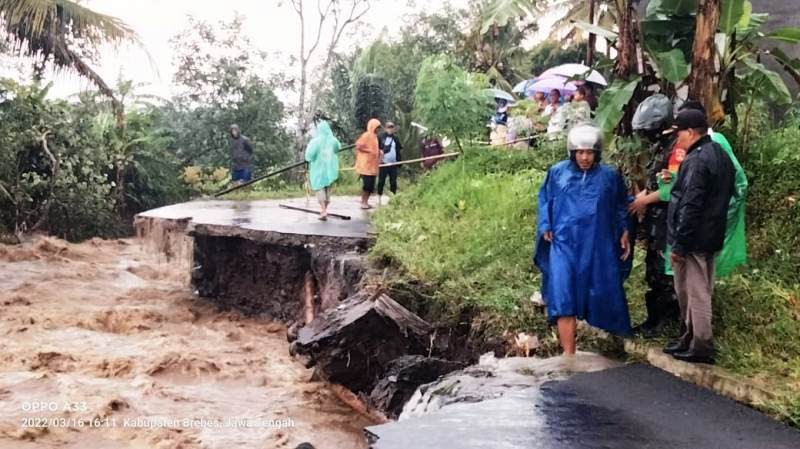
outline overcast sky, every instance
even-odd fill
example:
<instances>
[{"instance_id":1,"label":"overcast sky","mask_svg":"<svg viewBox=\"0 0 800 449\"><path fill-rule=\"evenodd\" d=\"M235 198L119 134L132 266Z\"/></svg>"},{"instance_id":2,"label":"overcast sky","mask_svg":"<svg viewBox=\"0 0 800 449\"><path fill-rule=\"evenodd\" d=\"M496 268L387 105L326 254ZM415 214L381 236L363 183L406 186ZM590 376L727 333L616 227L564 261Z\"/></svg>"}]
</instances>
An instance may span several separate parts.
<instances>
[{"instance_id":1,"label":"overcast sky","mask_svg":"<svg viewBox=\"0 0 800 449\"><path fill-rule=\"evenodd\" d=\"M101 60L94 67L109 84L113 84L121 72L124 78L149 84L139 92L167 97L172 94L173 54L169 41L175 34L186 28L188 14L203 20L214 22L230 20L237 11L245 17L245 30L257 47L268 52L280 51L288 56L297 54L299 49L299 22L295 13L288 1L268 0L85 0L83 4L97 11L120 18L137 32L143 45L143 49L132 46L103 49ZM385 27L391 34L401 26L403 16L425 9L430 10L440 10L445 2L441 0L418 0L410 2L406 0L371 0L371 8L363 20L364 24L350 30L356 36L349 36L342 47L346 48L374 40ZM48 75L55 83L52 93L57 96L68 96L92 85L66 70L56 75ZM316 12L316 0L304 0L308 8ZM450 0L453 5L462 6L467 4L469 0Z\"/></svg>"},{"instance_id":2,"label":"overcast sky","mask_svg":"<svg viewBox=\"0 0 800 449\"><path fill-rule=\"evenodd\" d=\"M112 87L120 75L125 79L147 85L137 90L138 94L152 94L167 98L175 92L172 85L174 71L172 50L169 39L187 28L189 14L198 19L214 23L230 20L237 12L245 17L244 29L255 46L270 53L280 52L286 57L273 63L280 64L299 51L299 20L289 0L84 0L82 4L96 11L120 18L138 33L142 46L127 45L117 48L107 47L102 49L100 60L92 66ZM407 16L424 9L431 12L441 10L447 2L443 0L370 0L371 7L359 26L352 26L339 47L340 51L368 44L386 30L390 38L394 37ZM95 87L69 70L47 74L47 80L55 82L50 94L55 96L66 97ZM29 71L30 64L15 58L0 58L0 76L14 76L18 67ZM554 18L549 13L539 22L540 36L546 33ZM303 0L310 15L316 11L317 0ZM466 7L471 0L448 0L455 7ZM528 40L529 44L538 38L535 34ZM26 82L30 75L17 76ZM319 48L316 54L321 57L323 49ZM307 32L311 34L312 28L307 24Z\"/></svg>"}]
</instances>

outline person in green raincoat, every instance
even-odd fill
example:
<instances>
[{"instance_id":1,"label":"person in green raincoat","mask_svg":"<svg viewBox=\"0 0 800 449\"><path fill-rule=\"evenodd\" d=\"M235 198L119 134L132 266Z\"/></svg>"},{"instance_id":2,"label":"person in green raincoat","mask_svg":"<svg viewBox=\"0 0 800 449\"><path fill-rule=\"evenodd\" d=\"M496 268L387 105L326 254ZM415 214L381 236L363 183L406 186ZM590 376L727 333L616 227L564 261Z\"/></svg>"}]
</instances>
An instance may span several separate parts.
<instances>
[{"instance_id":1,"label":"person in green raincoat","mask_svg":"<svg viewBox=\"0 0 800 449\"><path fill-rule=\"evenodd\" d=\"M334 135L328 122L320 121L316 128L316 134L309 143L305 152L305 159L308 163L311 189L315 191L321 207L319 219L325 221L328 214L327 209L330 202L332 184L337 180L339 169L338 153L341 147L341 143Z\"/></svg>"},{"instance_id":2,"label":"person in green raincoat","mask_svg":"<svg viewBox=\"0 0 800 449\"><path fill-rule=\"evenodd\" d=\"M715 277L723 277L729 275L736 267L747 263L747 245L745 231L745 214L747 194L749 185L746 175L740 163L733 153L732 147L723 134L710 130L709 134L713 141L720 145L730 159L735 169L735 179L734 194L730 201L727 217L726 231L723 249L717 256L715 266ZM666 177L659 181L659 191L662 201L669 201L671 193L672 182L676 173L672 173L670 177ZM698 101L686 101L679 110L696 109L705 113L705 109ZM670 249L668 246L666 256L667 264L666 269L668 274L673 274L669 258Z\"/></svg>"}]
</instances>

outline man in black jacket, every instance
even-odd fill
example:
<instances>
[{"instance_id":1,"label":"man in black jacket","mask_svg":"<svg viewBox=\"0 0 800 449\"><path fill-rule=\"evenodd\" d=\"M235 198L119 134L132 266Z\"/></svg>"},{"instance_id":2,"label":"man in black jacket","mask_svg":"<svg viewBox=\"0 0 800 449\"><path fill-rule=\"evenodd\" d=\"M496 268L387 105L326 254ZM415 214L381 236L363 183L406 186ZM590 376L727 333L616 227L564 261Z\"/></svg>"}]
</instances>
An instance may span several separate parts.
<instances>
[{"instance_id":1,"label":"man in black jacket","mask_svg":"<svg viewBox=\"0 0 800 449\"><path fill-rule=\"evenodd\" d=\"M704 112L694 109L687 109L678 114L674 126L677 136L676 145L687 149L687 156L681 164L673 187L668 212L668 241L672 252L670 258L673 267L675 288L687 330L679 341L667 347L665 351L677 359L690 362L714 363L714 351L712 325L712 296L714 284L714 262L716 254L722 249L725 237L728 206L734 191L735 169L730 159L721 147L708 137L708 125Z\"/></svg>"},{"instance_id":2,"label":"man in black jacket","mask_svg":"<svg viewBox=\"0 0 800 449\"><path fill-rule=\"evenodd\" d=\"M248 182L252 179L253 167L253 148L249 138L241 134L239 126L233 123L229 128L232 165L232 181L241 183Z\"/></svg>"},{"instance_id":3,"label":"man in black jacket","mask_svg":"<svg viewBox=\"0 0 800 449\"><path fill-rule=\"evenodd\" d=\"M380 134L378 141L381 152L381 165L399 162L402 160L400 153L402 149L402 145L395 134L396 128L393 122L387 122L385 128L385 132ZM393 194L397 194L397 181L399 166L394 166L390 167L380 167L377 190L380 203L382 197L387 176L389 177L390 186L390 190Z\"/></svg>"}]
</instances>

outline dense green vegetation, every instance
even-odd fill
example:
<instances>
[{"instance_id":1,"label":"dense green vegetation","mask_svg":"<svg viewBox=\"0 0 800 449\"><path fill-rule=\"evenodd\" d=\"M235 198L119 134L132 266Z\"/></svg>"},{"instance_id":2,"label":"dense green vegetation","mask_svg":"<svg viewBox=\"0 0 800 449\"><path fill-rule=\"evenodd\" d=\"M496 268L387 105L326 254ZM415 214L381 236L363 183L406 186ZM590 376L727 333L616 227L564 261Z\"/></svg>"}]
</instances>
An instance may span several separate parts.
<instances>
[{"instance_id":1,"label":"dense green vegetation","mask_svg":"<svg viewBox=\"0 0 800 449\"><path fill-rule=\"evenodd\" d=\"M630 113L650 89L673 95L684 86L705 104L714 123L726 118L724 128L752 182L747 219L751 264L719 282L715 306L720 365L761 380L786 398L764 407L796 425L800 420L800 189L800 116L791 112L781 121L770 110L793 103L792 94L779 75L760 61L777 61L783 72L800 84L800 63L773 46L775 42L791 45L800 43L796 27L767 31L768 19L745 0L722 0L718 28L704 30L715 35L716 60L698 60L696 2L673 0L650 1L643 12L632 2L615 1L595 10L594 25L585 23L588 1L475 0L466 8L419 13L400 22L396 34L331 54L331 70L313 80L315 103L345 145L354 141L370 117L397 122L405 158L416 157L421 132L410 123L417 121L453 142L447 150L464 149L461 157L421 176L417 167L404 167L401 194L375 217L380 234L372 258L395 268L390 288L417 302L416 309L447 322L470 320L474 329L488 337L519 331L539 334L545 354L558 347L541 311L535 310L529 299L539 281L531 262L536 210L536 191L547 167L563 155L563 143L546 144L533 151L511 152L471 146L468 140L483 140L493 104L480 90L491 85L506 90L556 64L583 61L589 47L580 37L580 29L591 29L599 38L615 41L617 57L612 61L594 54L594 67L610 79L594 118L612 141L609 157L634 182L641 182L647 156L640 139L630 134ZM193 20L169 42L175 50L174 96L165 99L139 95L140 87L122 78L111 87L89 67L103 42L137 41L136 33L117 18L100 15L69 0L0 3L0 54L33 57L32 73L23 82L0 79L0 234L42 231L72 240L128 234L132 215L139 211L216 192L229 184L228 126L236 122L253 143L257 175L296 159L304 142L289 120L299 107L286 98L298 93L298 81L283 62L272 60L245 37L240 16L220 25ZM306 196L301 169L228 196L233 200ZM40 76L49 67L72 70L93 82L97 89L65 99L52 99ZM547 7L566 11L554 29L558 36L527 51L524 46ZM642 319L643 263L640 250L628 289L634 322ZM354 172L343 171L334 192L355 195L360 188ZM341 167L353 166L352 153L343 153ZM626 27L634 16L642 19L636 27ZM720 71L700 76L712 66Z\"/></svg>"},{"instance_id":2,"label":"dense green vegetation","mask_svg":"<svg viewBox=\"0 0 800 449\"><path fill-rule=\"evenodd\" d=\"M564 154L555 147L532 152L513 152L477 148L468 150L463 158L445 165L425 177L376 215L379 236L372 258L394 266L401 274L393 283L400 296L412 290L431 303L424 306L452 319L463 316L464 311L478 312L473 324L484 337L523 331L538 334L547 354L557 344L541 313L531 306L529 296L538 289L539 279L531 264L536 211L536 193L547 165ZM800 156L783 150L800 137L799 120L791 115L781 128L765 126L746 154L741 155L752 186L748 204L748 235L751 263L730 277L720 280L715 298L715 325L721 366L765 381L769 387L786 393L787 400L764 406L769 410L797 425L800 420L800 265ZM634 322L643 318L644 269L642 251L638 251L634 273L628 283L628 295Z\"/></svg>"}]
</instances>

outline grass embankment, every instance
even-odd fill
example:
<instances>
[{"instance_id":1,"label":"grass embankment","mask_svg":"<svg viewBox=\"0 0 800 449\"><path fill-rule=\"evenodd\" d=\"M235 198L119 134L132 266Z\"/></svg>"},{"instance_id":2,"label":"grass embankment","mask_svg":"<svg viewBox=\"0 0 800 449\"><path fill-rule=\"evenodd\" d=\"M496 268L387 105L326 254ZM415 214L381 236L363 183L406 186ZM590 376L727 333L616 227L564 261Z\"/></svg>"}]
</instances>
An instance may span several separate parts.
<instances>
[{"instance_id":1,"label":"grass embankment","mask_svg":"<svg viewBox=\"0 0 800 449\"><path fill-rule=\"evenodd\" d=\"M442 164L433 172L418 179L416 184L393 199L389 207L380 210L374 217L379 237L372 251L373 258L387 260L399 269L403 276L393 282L393 289L410 290L429 299L422 307L445 320L454 319L469 310L477 310L483 327L499 332L505 329L520 329L545 335L547 327L543 316L534 309L528 299L536 288L537 275L531 268L532 246L536 212L535 192L545 173L538 166L545 166L534 153L501 151L489 149L469 149L459 160Z\"/></svg>"},{"instance_id":2,"label":"grass embankment","mask_svg":"<svg viewBox=\"0 0 800 449\"><path fill-rule=\"evenodd\" d=\"M389 282L400 295L411 292L417 299L416 308L443 320L462 318L465 310L478 317L471 325L481 329L485 337L502 335L504 331L536 333L544 344L544 351L553 351L557 343L542 314L532 307L529 298L539 285L538 274L530 267L536 217L536 194L549 158L540 153L472 149L461 159L441 166L438 170L422 178L375 216L379 237L371 253L375 259L390 262L401 275ZM800 161L745 163L751 182L748 216L748 234L751 262L732 276L719 281L715 297L715 327L719 366L763 381L785 398L763 406L766 410L795 425L800 424L800 202ZM644 270L642 250L637 248L637 261L627 289L633 322L643 319Z\"/></svg>"}]
</instances>

